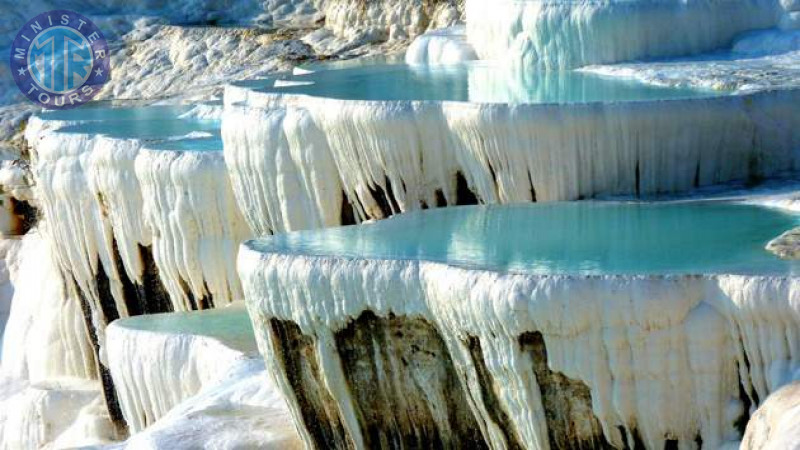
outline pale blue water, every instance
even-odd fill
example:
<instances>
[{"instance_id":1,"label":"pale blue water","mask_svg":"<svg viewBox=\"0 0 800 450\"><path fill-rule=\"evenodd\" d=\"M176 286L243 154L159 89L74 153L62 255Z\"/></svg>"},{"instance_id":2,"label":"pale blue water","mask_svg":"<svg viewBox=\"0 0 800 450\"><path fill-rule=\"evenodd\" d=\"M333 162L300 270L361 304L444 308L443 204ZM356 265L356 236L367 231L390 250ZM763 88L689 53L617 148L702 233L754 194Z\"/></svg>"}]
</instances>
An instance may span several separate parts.
<instances>
[{"instance_id":1,"label":"pale blue water","mask_svg":"<svg viewBox=\"0 0 800 450\"><path fill-rule=\"evenodd\" d=\"M107 102L92 102L88 104L75 109L44 111L38 114L44 120L94 121L101 120L147 120L176 118L192 109L194 105L167 105L145 106L134 106L126 107L112 106Z\"/></svg>"},{"instance_id":2,"label":"pale blue water","mask_svg":"<svg viewBox=\"0 0 800 450\"><path fill-rule=\"evenodd\" d=\"M158 141L147 145L147 149L159 150L182 151L209 152L223 152L223 142L219 132L211 132L212 136L208 137L168 140L170 141Z\"/></svg>"},{"instance_id":3,"label":"pale blue water","mask_svg":"<svg viewBox=\"0 0 800 450\"><path fill-rule=\"evenodd\" d=\"M201 311L146 315L120 319L116 323L120 326L129 329L175 334L206 336L220 340L238 350L245 351L251 351L257 349L251 322L245 308L241 307L231 307Z\"/></svg>"},{"instance_id":4,"label":"pale blue water","mask_svg":"<svg viewBox=\"0 0 800 450\"><path fill-rule=\"evenodd\" d=\"M220 121L212 120L164 118L160 119L134 120L115 120L91 121L70 126L59 128L59 132L71 133L100 134L115 138L134 138L150 140L184 136L188 134L201 132L212 133L218 132L220 128Z\"/></svg>"},{"instance_id":5,"label":"pale blue water","mask_svg":"<svg viewBox=\"0 0 800 450\"><path fill-rule=\"evenodd\" d=\"M717 91L652 86L637 81L609 78L573 71L551 71L545 72L516 70L480 62L451 66L411 66L404 64L350 64L336 70L324 70L304 75L282 75L280 80L312 83L300 86L272 87L272 81L262 82L261 90L268 92L290 93L350 100L414 100L453 101L487 103L567 103L610 102L699 98L723 95Z\"/></svg>"},{"instance_id":6,"label":"pale blue water","mask_svg":"<svg viewBox=\"0 0 800 450\"><path fill-rule=\"evenodd\" d=\"M800 224L800 217L776 210L756 206L719 202L667 203L652 204L603 202L575 202L524 205L445 208L411 213L366 225L284 234L253 241L254 248L266 252L353 258L433 261L474 268L537 274L777 274L800 273L800 263L783 261L763 249L769 241L783 232Z\"/></svg>"}]
</instances>

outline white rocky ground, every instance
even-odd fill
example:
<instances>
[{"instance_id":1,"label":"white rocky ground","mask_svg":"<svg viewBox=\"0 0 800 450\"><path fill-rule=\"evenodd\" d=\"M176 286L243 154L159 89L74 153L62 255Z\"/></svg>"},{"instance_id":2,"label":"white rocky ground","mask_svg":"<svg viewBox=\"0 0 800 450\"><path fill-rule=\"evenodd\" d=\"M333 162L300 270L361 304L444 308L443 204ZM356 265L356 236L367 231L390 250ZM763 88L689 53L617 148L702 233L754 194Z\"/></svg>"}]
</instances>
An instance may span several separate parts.
<instances>
[{"instance_id":1,"label":"white rocky ground","mask_svg":"<svg viewBox=\"0 0 800 450\"><path fill-rule=\"evenodd\" d=\"M460 17L452 2L438 2L430 16L408 14L400 0L385 0L360 9L356 1L297 1L267 0L254 7L251 0L227 1L222 9L217 1L136 3L120 1L106 2L97 17L101 26L112 38L114 77L101 97L161 101L174 99L205 100L220 98L224 82L257 77L290 68L301 62L402 51L412 36L428 28L450 25ZM27 265L27 282L19 281L11 314L21 318L3 356L3 379L0 383L0 438L6 448L88 445L110 443L115 437L101 404L98 382L90 379L94 361L74 293L64 292L59 276L55 276L49 249L34 233L20 242L2 242L12 282L15 264ZM232 367L218 382L194 387L181 395L182 403L128 441L111 445L130 448L266 447L291 448L297 444L280 397L265 382L264 364L250 359ZM757 45L746 39L739 42L736 57L712 61L698 60L658 64L633 64L616 67L606 66L590 69L612 75L638 77L650 82L747 89L755 85L783 86L800 84L800 47L794 34L760 36L757 44L769 49L770 55L761 55ZM25 149L20 137L26 125L25 119L36 107L22 101L3 64L0 68L0 147L14 153ZM0 34L12 36L21 20L57 5L42 1L23 4L8 0L0 1L0 9L14 12L0 18ZM425 52L456 54L459 59L467 59L461 46L450 52L436 49L436 39L429 39ZM82 12L97 8L96 2L75 0L67 6ZM0 267L0 317L9 290ZM15 247L29 246L22 259L13 257ZM5 175L15 178L15 170L0 172L0 183ZM208 22L228 23L228 27L207 27ZM261 29L241 26L254 23L263 24ZM75 416L61 413L67 410L81 412Z\"/></svg>"},{"instance_id":2,"label":"white rocky ground","mask_svg":"<svg viewBox=\"0 0 800 450\"><path fill-rule=\"evenodd\" d=\"M79 11L93 19L104 32L112 48L112 80L97 98L144 99L163 99L167 98L206 99L220 95L224 82L259 77L278 70L286 70L300 63L318 59L345 58L370 54L384 54L402 50L414 36L432 27L451 25L460 18L456 8L446 1L429 12L432 16L409 13L415 8L424 10L420 0L409 5L393 0L374 3L374 10L366 14L353 7L356 1L346 0L327 1L319 0L266 1L244 0L225 2L214 0L169 3L166 9L161 2L105 2L101 8L94 2L79 0L54 3L43 0L22 4L9 0L1 0L0 10L12 12L0 19L0 38L9 43L19 27L38 13L59 7ZM26 117L39 108L24 100L3 64L0 68L0 148L20 147ZM207 26L216 22L228 25L224 26Z\"/></svg>"},{"instance_id":3,"label":"white rocky ground","mask_svg":"<svg viewBox=\"0 0 800 450\"><path fill-rule=\"evenodd\" d=\"M203 389L194 396L185 400L154 424L125 442L104 447L108 449L155 449L193 450L201 448L228 449L247 448L290 450L302 448L282 397L270 382L262 360L251 359L242 361L216 383Z\"/></svg>"},{"instance_id":4,"label":"white rocky ground","mask_svg":"<svg viewBox=\"0 0 800 450\"><path fill-rule=\"evenodd\" d=\"M266 374L262 358L258 355L252 330L243 304L239 303L223 309L177 315L140 317L114 323L109 327L108 338L110 367L125 415L133 435L123 446L132 449L147 448L299 448L299 439L294 429L285 402ZM163 330L157 322L174 324Z\"/></svg>"},{"instance_id":5,"label":"white rocky ground","mask_svg":"<svg viewBox=\"0 0 800 450\"><path fill-rule=\"evenodd\" d=\"M405 47L412 36L428 28L428 16L408 14L404 2L386 2L391 5L366 16L354 15L345 3L300 0L256 2L252 0L180 2L95 2L79 0L55 3L46 1L23 3L1 0L0 10L10 13L0 18L0 34L8 42L25 20L42 11L64 7L84 13L95 20L111 41L113 78L99 97L139 101L208 100L219 99L225 82L264 76L275 71L288 70L302 62L396 52ZM11 315L0 374L0 448L59 448L106 444L119 439L105 411L99 382L94 379L95 360L76 294L68 289L54 265L52 251L36 232L22 239L2 240L0 254L6 263L0 266L0 330ZM249 359L227 371L218 384L192 385L181 391L180 406L128 442L115 445L132 448L219 448L256 447L295 448L298 442L281 397L267 383L262 361ZM0 68L0 150L7 159L28 151L23 136L29 115L39 109L22 98L3 64ZM3 163L0 180L5 192L26 200L36 200L27 186L26 173L17 165ZM435 24L449 25L458 18L449 8L437 8ZM331 8L326 29L324 8ZM158 418L174 404L158 410ZM363 25L348 26L355 19ZM221 22L227 26L208 26Z\"/></svg>"}]
</instances>

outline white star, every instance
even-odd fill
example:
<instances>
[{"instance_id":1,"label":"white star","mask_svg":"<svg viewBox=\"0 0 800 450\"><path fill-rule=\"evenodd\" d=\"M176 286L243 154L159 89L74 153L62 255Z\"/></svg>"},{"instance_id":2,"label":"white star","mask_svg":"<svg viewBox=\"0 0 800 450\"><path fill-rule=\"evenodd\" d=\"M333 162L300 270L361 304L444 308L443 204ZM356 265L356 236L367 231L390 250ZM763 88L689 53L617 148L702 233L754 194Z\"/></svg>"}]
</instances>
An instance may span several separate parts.
<instances>
[{"instance_id":1,"label":"white star","mask_svg":"<svg viewBox=\"0 0 800 450\"><path fill-rule=\"evenodd\" d=\"M102 75L103 71L101 68L99 68L95 70L96 77L97 75L98 77Z\"/></svg>"},{"instance_id":2,"label":"white star","mask_svg":"<svg viewBox=\"0 0 800 450\"><path fill-rule=\"evenodd\" d=\"M18 74L21 76L25 76L26 69L25 68L21 68L19 69L18 70Z\"/></svg>"}]
</instances>

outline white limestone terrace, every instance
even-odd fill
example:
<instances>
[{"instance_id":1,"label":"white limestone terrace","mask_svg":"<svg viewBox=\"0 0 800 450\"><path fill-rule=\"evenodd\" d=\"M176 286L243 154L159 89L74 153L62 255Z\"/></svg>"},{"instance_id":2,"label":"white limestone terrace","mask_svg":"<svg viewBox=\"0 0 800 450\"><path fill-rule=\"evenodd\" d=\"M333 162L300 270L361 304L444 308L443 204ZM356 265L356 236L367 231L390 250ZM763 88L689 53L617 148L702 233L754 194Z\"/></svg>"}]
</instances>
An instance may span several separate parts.
<instances>
[{"instance_id":1,"label":"white limestone terrace","mask_svg":"<svg viewBox=\"0 0 800 450\"><path fill-rule=\"evenodd\" d=\"M137 157L135 163L136 175L142 190L144 222L152 234L153 256L170 297L176 305L190 305L187 309L204 309L217 305L222 306L243 298L239 281L235 268L235 259L239 244L252 235L234 198L222 150L222 140L216 131L213 136L183 139L146 144Z\"/></svg>"},{"instance_id":2,"label":"white limestone terrace","mask_svg":"<svg viewBox=\"0 0 800 450\"><path fill-rule=\"evenodd\" d=\"M580 70L605 76L636 80L653 85L685 87L695 87L726 91L746 92L768 89L796 89L800 84L800 30L784 30L774 29L746 34L737 39L730 48L715 53L671 60L659 61L634 62L610 65L596 65L583 68Z\"/></svg>"},{"instance_id":3,"label":"white limestone terrace","mask_svg":"<svg viewBox=\"0 0 800 450\"><path fill-rule=\"evenodd\" d=\"M707 52L729 46L736 35L746 31L771 28L777 25L785 13L778 0L614 0L601 2L590 0L467 0L465 7L468 40L482 59L501 59L531 67L550 69L570 69L587 65L690 55Z\"/></svg>"},{"instance_id":4,"label":"white limestone terrace","mask_svg":"<svg viewBox=\"0 0 800 450\"><path fill-rule=\"evenodd\" d=\"M473 62L454 66L375 65L278 77L257 82L234 83L226 88L222 135L234 191L251 228L257 235L388 217L392 213L453 204L547 201L623 195L650 197L733 181L759 180L797 171L800 141L799 89L767 89L745 92L660 86L572 71L516 70L486 62Z\"/></svg>"},{"instance_id":5,"label":"white limestone terrace","mask_svg":"<svg viewBox=\"0 0 800 450\"><path fill-rule=\"evenodd\" d=\"M244 360L259 359L251 325L243 304L211 311L147 315L117 320L106 329L109 351L109 365L124 416L132 434L138 433L154 423L178 404L200 392L204 388L217 383L233 368Z\"/></svg>"},{"instance_id":6,"label":"white limestone terrace","mask_svg":"<svg viewBox=\"0 0 800 450\"><path fill-rule=\"evenodd\" d=\"M153 192L152 176L146 166L140 173L150 178L137 179L136 162L145 145L158 146L157 142L218 135L219 124L211 105L198 107L166 106L150 107L82 109L71 114L49 113L33 120L34 125L27 130L32 155L37 197L44 216L51 219L45 231L47 240L60 243L53 247L56 261L65 284L80 298L85 309L83 313L97 360L112 418L121 423L121 412L115 408L114 392L106 367L106 352L104 346L104 325L118 318L148 313L189 310L227 304L237 296L238 280L226 281L226 265L217 263L233 257L219 253L236 246L216 241L216 235L205 236L201 233L219 233L217 224L226 223L227 218L208 217L181 231L154 229L150 225L171 227L176 224L162 221L168 214L159 209L175 207L174 192ZM181 202L177 211L182 219L202 217L190 204ZM228 204L221 210L213 210L217 203L193 202L205 211L229 213L236 205ZM224 170L214 186L219 187L213 194L224 198L226 181ZM199 176L208 168L189 163L186 168ZM170 169L161 174L172 177ZM205 159L214 168L213 158ZM162 170L157 163L152 169Z\"/></svg>"},{"instance_id":7,"label":"white limestone terrace","mask_svg":"<svg viewBox=\"0 0 800 450\"><path fill-rule=\"evenodd\" d=\"M60 248L59 257L65 271L72 275L90 299L100 301L91 294L99 272L103 271L109 279L112 298L108 299L123 316L136 302L126 304L126 282L145 287L147 256L143 249L151 245L152 236L141 215L143 205L142 190L134 166L141 147L147 143L172 138L210 135L218 130L218 121L210 119L188 117L189 108L145 107L130 110L111 108L94 114L89 112L77 113L91 117L104 116L106 120L88 120L52 131L27 136L32 145L35 164L32 169L36 179L41 203L46 216L69 218L53 225L54 237L66 244ZM169 309L191 309L177 300ZM146 309L148 305L140 304L137 309ZM87 235L86 230L96 230Z\"/></svg>"},{"instance_id":8,"label":"white limestone terrace","mask_svg":"<svg viewBox=\"0 0 800 450\"><path fill-rule=\"evenodd\" d=\"M103 400L101 385L97 378L95 356L86 328L78 296L65 285L53 257L52 242L43 239L41 230L47 226L47 222L41 222L21 239L15 262L12 255L6 255L13 291L10 314L3 341L4 346L0 368L0 448L7 449L40 448L61 448L103 444L118 439Z\"/></svg>"},{"instance_id":9,"label":"white limestone terrace","mask_svg":"<svg viewBox=\"0 0 800 450\"><path fill-rule=\"evenodd\" d=\"M445 64L456 64L479 59L474 49L467 41L465 26L455 26L425 33L414 40L406 51L405 60L407 64L426 64L430 65Z\"/></svg>"},{"instance_id":10,"label":"white limestone terrace","mask_svg":"<svg viewBox=\"0 0 800 450\"><path fill-rule=\"evenodd\" d=\"M579 443L584 448L635 447L717 448L738 443L749 415L772 393L800 376L800 354L796 345L800 324L796 262L782 261L764 249L769 239L798 224L799 216L775 209L724 202L681 202L656 204L579 202L532 205L449 208L412 213L367 225L283 234L247 242L239 255L239 269L259 346L308 446L335 443L369 447L392 441L411 445L469 445L473 448L558 448Z\"/></svg>"}]
</instances>

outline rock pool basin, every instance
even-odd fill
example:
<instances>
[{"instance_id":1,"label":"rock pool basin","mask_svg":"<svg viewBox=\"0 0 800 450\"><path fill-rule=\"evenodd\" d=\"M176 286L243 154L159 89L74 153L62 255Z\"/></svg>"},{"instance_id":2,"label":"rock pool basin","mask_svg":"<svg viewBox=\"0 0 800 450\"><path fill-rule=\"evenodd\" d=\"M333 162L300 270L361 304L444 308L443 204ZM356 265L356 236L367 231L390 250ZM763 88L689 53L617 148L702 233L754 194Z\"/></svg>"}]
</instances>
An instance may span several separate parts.
<instances>
[{"instance_id":1,"label":"rock pool basin","mask_svg":"<svg viewBox=\"0 0 800 450\"><path fill-rule=\"evenodd\" d=\"M695 275L728 274L795 275L800 269L800 262L781 260L765 249L767 242L800 223L800 217L777 209L732 203L692 201L657 203L584 202L448 208L410 213L367 225L288 233L253 241L247 245L255 252L369 260L427 261L473 269L548 275Z\"/></svg>"},{"instance_id":2,"label":"rock pool basin","mask_svg":"<svg viewBox=\"0 0 800 450\"><path fill-rule=\"evenodd\" d=\"M35 142L37 184L47 195L42 207L46 213L67 219L54 223L51 233L66 244L58 250L57 259L63 269L75 274L75 279L104 323L137 314L204 309L242 298L233 260L237 244L250 233L239 218L229 185L219 132L219 107L212 104L191 105L115 106L100 102L96 105L71 111L47 111L31 120L36 126L27 131L30 142ZM97 277L114 280L103 293L92 287ZM169 218L189 224L188 232L175 233ZM91 239L84 239L85 230L96 230Z\"/></svg>"},{"instance_id":3,"label":"rock pool basin","mask_svg":"<svg viewBox=\"0 0 800 450\"><path fill-rule=\"evenodd\" d=\"M582 202L455 208L417 212L367 225L278 235L244 243L237 264L259 345L309 443L354 442L370 447L383 438L423 446L446 442L478 448L555 448L580 441L585 448L621 447L640 441L648 448L660 448L672 441L718 446L738 441L751 407L794 378L800 367L800 349L795 344L800 333L798 262L780 260L764 248L771 239L797 224L798 216L760 206L721 202L684 202L657 204Z\"/></svg>"},{"instance_id":4,"label":"rock pool basin","mask_svg":"<svg viewBox=\"0 0 800 450\"><path fill-rule=\"evenodd\" d=\"M216 384L245 360L258 358L251 322L242 304L229 307L207 311L147 315L121 319L110 325L106 330L109 349L108 365L116 387L123 414L133 430L140 431L160 418L177 405L205 388Z\"/></svg>"},{"instance_id":5,"label":"rock pool basin","mask_svg":"<svg viewBox=\"0 0 800 450\"><path fill-rule=\"evenodd\" d=\"M415 66L400 64L367 64L226 86L222 136L237 195L253 215L247 218L253 229L287 231L312 227L317 223L347 223L344 218L373 219L432 206L552 201L622 195L648 198L721 183L749 181L795 173L800 163L800 92L792 89L755 91L747 93L657 86L576 71L544 72L477 62L451 66ZM341 190L342 206L324 210L307 185L293 186L294 179L304 180L312 172L317 180L332 180L325 190ZM269 190L297 192L291 208L266 195L250 195L259 191L255 174L277 164L282 161L281 176L267 180ZM312 221L279 213L301 208Z\"/></svg>"}]
</instances>

